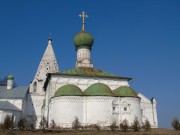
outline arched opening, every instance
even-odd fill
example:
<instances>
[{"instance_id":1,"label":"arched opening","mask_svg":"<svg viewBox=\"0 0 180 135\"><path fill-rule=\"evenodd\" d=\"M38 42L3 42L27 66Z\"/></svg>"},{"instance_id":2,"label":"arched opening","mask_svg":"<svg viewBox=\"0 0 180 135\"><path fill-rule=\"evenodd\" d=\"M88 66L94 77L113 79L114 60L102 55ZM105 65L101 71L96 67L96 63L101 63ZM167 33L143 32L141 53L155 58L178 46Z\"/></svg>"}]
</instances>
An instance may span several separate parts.
<instances>
[{"instance_id":1,"label":"arched opening","mask_svg":"<svg viewBox=\"0 0 180 135\"><path fill-rule=\"evenodd\" d=\"M37 90L37 84L36 80L33 84L33 92L36 92Z\"/></svg>"}]
</instances>

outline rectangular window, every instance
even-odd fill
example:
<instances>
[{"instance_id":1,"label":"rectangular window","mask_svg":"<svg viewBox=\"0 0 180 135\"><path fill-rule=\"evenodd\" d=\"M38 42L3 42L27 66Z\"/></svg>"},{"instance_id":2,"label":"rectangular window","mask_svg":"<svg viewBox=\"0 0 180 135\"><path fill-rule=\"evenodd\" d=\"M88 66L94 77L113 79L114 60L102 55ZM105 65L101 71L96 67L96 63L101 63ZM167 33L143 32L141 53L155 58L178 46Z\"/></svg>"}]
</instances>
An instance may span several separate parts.
<instances>
[{"instance_id":1,"label":"rectangular window","mask_svg":"<svg viewBox=\"0 0 180 135\"><path fill-rule=\"evenodd\" d=\"M113 107L113 111L115 111L115 107Z\"/></svg>"},{"instance_id":2,"label":"rectangular window","mask_svg":"<svg viewBox=\"0 0 180 135\"><path fill-rule=\"evenodd\" d=\"M124 111L127 111L127 107L124 107Z\"/></svg>"}]
</instances>

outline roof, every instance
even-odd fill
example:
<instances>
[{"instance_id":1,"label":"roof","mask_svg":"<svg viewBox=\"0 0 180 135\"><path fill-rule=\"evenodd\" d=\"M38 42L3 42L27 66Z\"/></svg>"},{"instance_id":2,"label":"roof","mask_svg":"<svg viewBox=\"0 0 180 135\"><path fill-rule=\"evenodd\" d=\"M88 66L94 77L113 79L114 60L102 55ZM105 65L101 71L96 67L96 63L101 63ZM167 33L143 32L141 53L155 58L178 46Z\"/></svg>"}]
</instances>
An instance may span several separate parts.
<instances>
[{"instance_id":1,"label":"roof","mask_svg":"<svg viewBox=\"0 0 180 135\"><path fill-rule=\"evenodd\" d=\"M56 91L54 96L56 97L61 96L82 96L83 94L83 93L80 88L72 84L67 84L69 85L65 85L61 87Z\"/></svg>"},{"instance_id":2,"label":"roof","mask_svg":"<svg viewBox=\"0 0 180 135\"><path fill-rule=\"evenodd\" d=\"M28 90L28 87L26 86L21 86L15 87L12 89L7 89L7 86L0 86L0 98L3 99L23 99L25 96Z\"/></svg>"},{"instance_id":3,"label":"roof","mask_svg":"<svg viewBox=\"0 0 180 135\"><path fill-rule=\"evenodd\" d=\"M137 93L131 88L126 86L122 86L114 90L113 91L114 96L127 97L138 97Z\"/></svg>"},{"instance_id":4,"label":"roof","mask_svg":"<svg viewBox=\"0 0 180 135\"><path fill-rule=\"evenodd\" d=\"M11 103L7 101L0 101L0 110L10 110L21 111L21 110Z\"/></svg>"},{"instance_id":5,"label":"roof","mask_svg":"<svg viewBox=\"0 0 180 135\"><path fill-rule=\"evenodd\" d=\"M77 33L74 38L73 40L74 46L77 48L75 49L83 47L87 47L91 49L91 48L93 44L94 40L91 34L85 31L80 31L82 32Z\"/></svg>"},{"instance_id":6,"label":"roof","mask_svg":"<svg viewBox=\"0 0 180 135\"><path fill-rule=\"evenodd\" d=\"M87 88L84 92L85 95L88 96L113 96L111 89L105 84L101 83L96 83L92 85Z\"/></svg>"},{"instance_id":7,"label":"roof","mask_svg":"<svg viewBox=\"0 0 180 135\"><path fill-rule=\"evenodd\" d=\"M14 76L13 75L9 75L8 78L8 80L14 80Z\"/></svg>"},{"instance_id":8,"label":"roof","mask_svg":"<svg viewBox=\"0 0 180 135\"><path fill-rule=\"evenodd\" d=\"M131 80L132 78L117 76L113 74L103 71L99 69L88 67L76 67L62 72L56 73L48 73L50 74L61 75L76 76L81 76L90 77L105 78L109 78L124 79Z\"/></svg>"},{"instance_id":9,"label":"roof","mask_svg":"<svg viewBox=\"0 0 180 135\"><path fill-rule=\"evenodd\" d=\"M104 96L127 97L132 97L139 98L136 92L131 88L127 86L122 86L112 91L109 87L108 85L101 83L97 83L90 85L88 88L83 91L77 86L73 84L68 84L61 87L56 91L54 97L65 96Z\"/></svg>"}]
</instances>

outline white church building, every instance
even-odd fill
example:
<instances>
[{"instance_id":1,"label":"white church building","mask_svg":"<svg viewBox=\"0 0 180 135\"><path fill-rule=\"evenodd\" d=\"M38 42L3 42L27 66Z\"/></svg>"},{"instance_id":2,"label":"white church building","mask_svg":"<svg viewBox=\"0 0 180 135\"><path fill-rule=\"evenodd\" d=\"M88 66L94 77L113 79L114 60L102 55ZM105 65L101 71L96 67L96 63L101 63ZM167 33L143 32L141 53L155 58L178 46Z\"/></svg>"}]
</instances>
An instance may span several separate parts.
<instances>
[{"instance_id":1,"label":"white church building","mask_svg":"<svg viewBox=\"0 0 180 135\"><path fill-rule=\"evenodd\" d=\"M8 81L7 86L0 86L0 123L3 123L5 116L8 115L12 117L16 123L22 117L26 117L26 119L36 122L36 127L39 128L39 123L44 115L49 125L53 119L57 126L64 127L71 127L76 116L82 125L86 125L97 124L103 127L109 126L114 120L119 125L125 118L129 124L133 123L136 116L141 124L147 120L148 120L153 128L157 128L158 124L156 106L156 98L149 99L142 94L137 92L131 88L129 82L132 78L115 75L96 68L91 60L90 56L94 40L92 35L85 30L85 26L84 19L88 17L84 11L79 15L82 19L82 30L75 35L73 42L76 50L77 56L75 67L64 71L59 71L58 64L53 49L51 36L48 40L48 44L34 78L29 87L13 87L13 82L14 78L12 75L8 76Z\"/></svg>"}]
</instances>

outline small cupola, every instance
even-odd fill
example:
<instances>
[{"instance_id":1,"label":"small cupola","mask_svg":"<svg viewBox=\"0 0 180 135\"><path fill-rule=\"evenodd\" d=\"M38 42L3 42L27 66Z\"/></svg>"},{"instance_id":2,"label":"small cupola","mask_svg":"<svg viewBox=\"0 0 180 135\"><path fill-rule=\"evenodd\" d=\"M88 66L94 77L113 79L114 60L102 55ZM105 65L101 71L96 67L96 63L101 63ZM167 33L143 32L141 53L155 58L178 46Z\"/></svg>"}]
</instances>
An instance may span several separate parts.
<instances>
[{"instance_id":1,"label":"small cupola","mask_svg":"<svg viewBox=\"0 0 180 135\"><path fill-rule=\"evenodd\" d=\"M9 75L7 79L7 89L12 89L13 87L14 76L13 75Z\"/></svg>"},{"instance_id":2,"label":"small cupola","mask_svg":"<svg viewBox=\"0 0 180 135\"><path fill-rule=\"evenodd\" d=\"M74 40L73 38L73 42L77 52L77 56L76 67L93 67L93 66L92 62L90 58L90 54L93 44L94 40L93 36L89 33L85 31L85 18L87 18L88 17L86 13L84 11L79 15L82 19L82 31L81 31L75 35Z\"/></svg>"}]
</instances>

